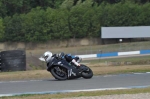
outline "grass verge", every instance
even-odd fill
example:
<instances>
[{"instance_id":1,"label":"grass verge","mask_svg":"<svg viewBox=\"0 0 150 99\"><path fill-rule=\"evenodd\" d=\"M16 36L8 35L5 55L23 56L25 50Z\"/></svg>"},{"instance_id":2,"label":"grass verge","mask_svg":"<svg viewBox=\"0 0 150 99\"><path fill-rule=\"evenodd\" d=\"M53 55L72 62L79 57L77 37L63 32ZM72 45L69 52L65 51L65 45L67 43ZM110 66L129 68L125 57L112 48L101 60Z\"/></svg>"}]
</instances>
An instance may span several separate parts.
<instances>
[{"instance_id":1,"label":"grass verge","mask_svg":"<svg viewBox=\"0 0 150 99\"><path fill-rule=\"evenodd\" d=\"M78 97L82 97L97 96L111 95L115 95L118 94L116 95L125 94L133 94L146 93L150 93L150 88L142 88L140 89L132 89L116 90L109 90L101 91L85 92L80 92L66 93L52 94L36 95L23 95L19 96L5 97L1 97L0 99L56 99L65 98Z\"/></svg>"}]
</instances>

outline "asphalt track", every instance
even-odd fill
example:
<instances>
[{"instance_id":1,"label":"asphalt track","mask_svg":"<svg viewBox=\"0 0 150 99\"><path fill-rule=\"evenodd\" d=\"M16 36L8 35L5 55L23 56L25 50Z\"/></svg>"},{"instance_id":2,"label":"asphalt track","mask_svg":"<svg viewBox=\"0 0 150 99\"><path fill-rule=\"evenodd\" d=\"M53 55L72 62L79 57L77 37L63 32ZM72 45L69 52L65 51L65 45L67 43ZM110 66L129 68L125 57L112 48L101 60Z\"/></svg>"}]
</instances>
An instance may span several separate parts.
<instances>
[{"instance_id":1,"label":"asphalt track","mask_svg":"<svg viewBox=\"0 0 150 99\"><path fill-rule=\"evenodd\" d=\"M70 92L87 91L106 90L120 89L124 89L139 88L150 87L150 73L148 72L146 73L142 73L126 74L112 75L94 76L94 77L90 79L86 79L82 78L71 80L59 81L52 78L51 79L37 80L19 81L4 81L0 82L0 97L5 96L9 96L25 94L43 94L48 93L52 94L55 93Z\"/></svg>"}]
</instances>

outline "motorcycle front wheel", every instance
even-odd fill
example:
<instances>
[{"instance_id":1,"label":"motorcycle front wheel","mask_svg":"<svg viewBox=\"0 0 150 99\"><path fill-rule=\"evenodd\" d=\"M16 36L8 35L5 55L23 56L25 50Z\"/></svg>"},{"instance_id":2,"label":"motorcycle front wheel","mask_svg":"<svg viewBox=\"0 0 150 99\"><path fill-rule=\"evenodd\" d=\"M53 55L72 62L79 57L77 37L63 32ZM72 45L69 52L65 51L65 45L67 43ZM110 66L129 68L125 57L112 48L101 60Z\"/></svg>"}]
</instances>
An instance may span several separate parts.
<instances>
[{"instance_id":1,"label":"motorcycle front wheel","mask_svg":"<svg viewBox=\"0 0 150 99\"><path fill-rule=\"evenodd\" d=\"M89 67L85 66L87 69L87 70L82 72L82 77L86 79L89 79L93 77L93 72Z\"/></svg>"},{"instance_id":2,"label":"motorcycle front wheel","mask_svg":"<svg viewBox=\"0 0 150 99\"><path fill-rule=\"evenodd\" d=\"M67 70L65 68L58 66L56 66L50 69L52 70L50 70L51 74L56 78L54 79L62 80L66 80L68 78L67 75Z\"/></svg>"}]
</instances>

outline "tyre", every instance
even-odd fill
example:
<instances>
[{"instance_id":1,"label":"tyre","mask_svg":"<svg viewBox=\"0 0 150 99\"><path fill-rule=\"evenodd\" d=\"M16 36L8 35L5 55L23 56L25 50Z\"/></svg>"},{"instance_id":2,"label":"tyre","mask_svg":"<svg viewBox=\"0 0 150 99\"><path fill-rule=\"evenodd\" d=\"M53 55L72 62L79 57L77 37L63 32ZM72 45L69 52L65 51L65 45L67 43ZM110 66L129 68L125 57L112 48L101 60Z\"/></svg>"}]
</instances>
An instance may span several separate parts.
<instances>
[{"instance_id":1,"label":"tyre","mask_svg":"<svg viewBox=\"0 0 150 99\"><path fill-rule=\"evenodd\" d=\"M90 68L86 66L87 70L82 72L82 77L86 79L89 79L93 77L93 72Z\"/></svg>"},{"instance_id":2,"label":"tyre","mask_svg":"<svg viewBox=\"0 0 150 99\"><path fill-rule=\"evenodd\" d=\"M11 58L9 59L2 59L1 68L2 66L2 71L25 71L26 69L26 65L25 58Z\"/></svg>"},{"instance_id":3,"label":"tyre","mask_svg":"<svg viewBox=\"0 0 150 99\"><path fill-rule=\"evenodd\" d=\"M1 54L1 71L25 71L26 69L26 55L24 50L12 50L8 51L2 51Z\"/></svg>"},{"instance_id":4,"label":"tyre","mask_svg":"<svg viewBox=\"0 0 150 99\"><path fill-rule=\"evenodd\" d=\"M66 80L68 78L67 73L67 69L59 66L54 66L56 67L52 67L50 71L52 75L53 75L55 79L62 80Z\"/></svg>"},{"instance_id":5,"label":"tyre","mask_svg":"<svg viewBox=\"0 0 150 99\"><path fill-rule=\"evenodd\" d=\"M3 59L12 57L16 58L19 57L23 56L22 57L26 56L26 54L24 50L11 50L9 51L2 51L1 54L1 58Z\"/></svg>"}]
</instances>

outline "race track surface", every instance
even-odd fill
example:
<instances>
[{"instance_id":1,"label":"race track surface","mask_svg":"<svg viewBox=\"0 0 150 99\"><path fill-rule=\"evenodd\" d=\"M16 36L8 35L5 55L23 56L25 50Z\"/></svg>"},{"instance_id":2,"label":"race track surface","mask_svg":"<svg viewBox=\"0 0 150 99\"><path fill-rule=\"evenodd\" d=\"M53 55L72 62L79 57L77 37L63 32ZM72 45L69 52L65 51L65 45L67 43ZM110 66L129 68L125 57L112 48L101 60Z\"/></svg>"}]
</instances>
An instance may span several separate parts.
<instances>
[{"instance_id":1,"label":"race track surface","mask_svg":"<svg viewBox=\"0 0 150 99\"><path fill-rule=\"evenodd\" d=\"M95 76L91 79L86 79L82 78L71 80L59 81L54 79L38 80L20 81L8 81L0 82L0 96L6 96L9 94L13 95L14 94L26 94L43 93L61 92L68 90L84 90L95 89L93 90L99 89L103 89L120 88L138 88L149 87L150 85L150 73L136 73L134 74L127 74L111 75Z\"/></svg>"}]
</instances>

